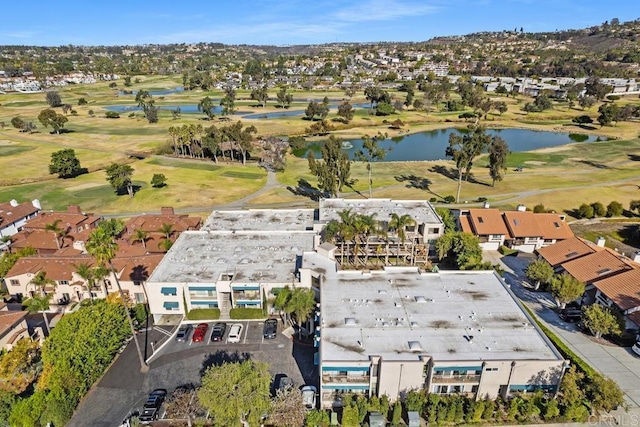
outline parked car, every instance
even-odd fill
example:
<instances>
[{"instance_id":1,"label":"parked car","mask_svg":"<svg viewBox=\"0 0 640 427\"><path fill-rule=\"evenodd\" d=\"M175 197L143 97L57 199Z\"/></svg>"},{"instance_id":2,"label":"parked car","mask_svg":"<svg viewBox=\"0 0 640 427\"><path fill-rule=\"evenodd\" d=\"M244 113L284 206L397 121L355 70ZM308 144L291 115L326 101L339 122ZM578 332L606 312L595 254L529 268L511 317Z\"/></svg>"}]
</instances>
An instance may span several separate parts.
<instances>
[{"instance_id":1,"label":"parked car","mask_svg":"<svg viewBox=\"0 0 640 427\"><path fill-rule=\"evenodd\" d=\"M567 322L574 323L578 322L582 319L582 315L583 313L581 309L571 308L566 308L560 311L560 318Z\"/></svg>"},{"instance_id":2,"label":"parked car","mask_svg":"<svg viewBox=\"0 0 640 427\"><path fill-rule=\"evenodd\" d=\"M266 339L275 339L277 332L277 319L269 319L265 321L263 328L263 338Z\"/></svg>"},{"instance_id":3,"label":"parked car","mask_svg":"<svg viewBox=\"0 0 640 427\"><path fill-rule=\"evenodd\" d=\"M277 384L276 385L276 391L278 390L282 390L288 387L294 387L294 383L292 379L285 375L281 375L278 380Z\"/></svg>"},{"instance_id":4,"label":"parked car","mask_svg":"<svg viewBox=\"0 0 640 427\"><path fill-rule=\"evenodd\" d=\"M316 409L316 398L317 390L315 386L306 385L301 389L304 408L309 411Z\"/></svg>"},{"instance_id":5,"label":"parked car","mask_svg":"<svg viewBox=\"0 0 640 427\"><path fill-rule=\"evenodd\" d=\"M212 341L222 341L223 338L226 330L227 324L223 322L218 322L220 323L215 323L212 329L211 338Z\"/></svg>"},{"instance_id":6,"label":"parked car","mask_svg":"<svg viewBox=\"0 0 640 427\"><path fill-rule=\"evenodd\" d=\"M632 351L638 355L640 355L640 342L636 341L638 342L635 342L631 348L632 348Z\"/></svg>"},{"instance_id":7,"label":"parked car","mask_svg":"<svg viewBox=\"0 0 640 427\"><path fill-rule=\"evenodd\" d=\"M191 325L182 325L178 330L175 339L178 342L183 342L188 340L193 328L192 327Z\"/></svg>"},{"instance_id":8,"label":"parked car","mask_svg":"<svg viewBox=\"0 0 640 427\"><path fill-rule=\"evenodd\" d=\"M206 335L208 328L208 324L206 323L200 323L196 328L193 334L192 341L195 342L202 342L204 339Z\"/></svg>"},{"instance_id":9,"label":"parked car","mask_svg":"<svg viewBox=\"0 0 640 427\"><path fill-rule=\"evenodd\" d=\"M150 393L143 407L142 412L139 417L140 422L145 423L149 423L155 420L159 417L162 404L166 398L167 392L165 389L156 389Z\"/></svg>"},{"instance_id":10,"label":"parked car","mask_svg":"<svg viewBox=\"0 0 640 427\"><path fill-rule=\"evenodd\" d=\"M243 328L243 324L238 323L231 325L230 331L228 337L228 342L231 343L236 343L240 342L242 332Z\"/></svg>"}]
</instances>

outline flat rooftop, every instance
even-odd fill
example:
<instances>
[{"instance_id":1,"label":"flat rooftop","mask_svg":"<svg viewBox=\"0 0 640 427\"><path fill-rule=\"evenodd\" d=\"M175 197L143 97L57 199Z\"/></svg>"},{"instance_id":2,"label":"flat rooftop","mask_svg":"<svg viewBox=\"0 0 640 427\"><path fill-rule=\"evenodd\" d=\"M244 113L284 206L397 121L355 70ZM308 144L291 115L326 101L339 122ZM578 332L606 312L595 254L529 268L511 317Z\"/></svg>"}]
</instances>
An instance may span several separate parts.
<instances>
[{"instance_id":1,"label":"flat rooftop","mask_svg":"<svg viewBox=\"0 0 640 427\"><path fill-rule=\"evenodd\" d=\"M148 283L175 283L179 282L196 283L213 283L219 280L221 274L234 273L234 283L286 283L292 281L292 273L296 271L298 264L298 259L304 251L312 250L315 233L310 231L262 231L258 232L244 231L211 232L199 230L183 232L148 279Z\"/></svg>"},{"instance_id":2,"label":"flat rooftop","mask_svg":"<svg viewBox=\"0 0 640 427\"><path fill-rule=\"evenodd\" d=\"M430 203L428 201L414 200L370 199L321 199L319 203L319 220L323 222L327 222L334 219L339 219L338 213L344 210L350 209L354 212L360 214L376 214L376 219L381 220L386 220L393 212L400 216L408 213L419 224L442 224L441 220Z\"/></svg>"},{"instance_id":3,"label":"flat rooftop","mask_svg":"<svg viewBox=\"0 0 640 427\"><path fill-rule=\"evenodd\" d=\"M369 355L378 355L388 360L415 360L420 355L429 355L436 361L511 360L562 360L560 356L542 334L534 326L499 278L492 272L472 272L448 271L437 273L420 273L417 269L395 268L367 273L356 271L336 271L328 266L322 269L321 255L306 253L303 259L303 266L320 267L325 277L321 291L321 352L323 361L352 361L367 360Z\"/></svg>"},{"instance_id":4,"label":"flat rooftop","mask_svg":"<svg viewBox=\"0 0 640 427\"><path fill-rule=\"evenodd\" d=\"M317 214L317 210L311 209L252 209L250 210L228 210L213 211L206 221L201 230L213 231L222 230L311 230L314 224L314 219Z\"/></svg>"}]
</instances>

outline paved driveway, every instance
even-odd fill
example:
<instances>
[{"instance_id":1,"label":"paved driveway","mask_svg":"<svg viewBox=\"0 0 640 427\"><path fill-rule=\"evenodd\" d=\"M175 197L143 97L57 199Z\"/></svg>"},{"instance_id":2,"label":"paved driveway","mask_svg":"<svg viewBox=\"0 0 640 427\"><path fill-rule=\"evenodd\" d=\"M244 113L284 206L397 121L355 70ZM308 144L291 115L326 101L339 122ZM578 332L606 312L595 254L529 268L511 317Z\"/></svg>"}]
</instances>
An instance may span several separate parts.
<instances>
[{"instance_id":1,"label":"paved driveway","mask_svg":"<svg viewBox=\"0 0 640 427\"><path fill-rule=\"evenodd\" d=\"M562 321L554 310L556 305L549 293L532 291L532 287L526 280L523 270L530 261L535 258L531 256L503 257L497 252L492 252L486 255L486 259L494 262L499 262L506 269L505 278L506 282L511 285L512 291L558 336L579 356L596 370L617 382L626 395L626 400L630 410L629 414L620 415L628 418L640 414L640 358L627 347L616 347L599 344L591 340L589 336L579 331L574 324Z\"/></svg>"},{"instance_id":2,"label":"paved driveway","mask_svg":"<svg viewBox=\"0 0 640 427\"><path fill-rule=\"evenodd\" d=\"M221 342L210 342L212 321L204 341L200 343L193 343L190 336L188 341L179 343L172 339L164 346L158 349L150 360L149 371L145 374L140 373L136 352L132 342L98 383L82 401L68 426L77 427L93 426L98 427L112 427L120 425L121 421L132 411L141 407L150 391L156 388L165 388L171 393L178 386L191 383L199 384L202 373L210 366L226 361L240 360L248 358L269 363L271 375L287 374L298 386L310 381L317 381L317 373L313 361L313 347L294 342L281 333L283 325L279 324L276 339L266 341L262 337L262 322L244 320L242 337L240 343L230 344L226 340L231 323L228 324L225 340ZM150 333L148 351L151 355L151 341L158 341L167 334L153 329Z\"/></svg>"}]
</instances>

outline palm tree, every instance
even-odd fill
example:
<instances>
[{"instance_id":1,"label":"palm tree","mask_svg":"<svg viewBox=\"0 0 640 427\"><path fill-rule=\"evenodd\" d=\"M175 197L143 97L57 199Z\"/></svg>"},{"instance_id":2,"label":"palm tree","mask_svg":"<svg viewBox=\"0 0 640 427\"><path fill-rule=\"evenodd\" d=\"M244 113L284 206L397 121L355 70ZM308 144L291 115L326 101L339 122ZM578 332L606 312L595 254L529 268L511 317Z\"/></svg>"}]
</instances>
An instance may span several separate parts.
<instances>
[{"instance_id":1,"label":"palm tree","mask_svg":"<svg viewBox=\"0 0 640 427\"><path fill-rule=\"evenodd\" d=\"M120 295L123 296L123 292L112 262L116 255L118 248L113 236L98 228L91 233L87 241L86 246L87 251L96 261L102 268L108 268L113 275ZM148 366L144 360L140 346L136 337L136 333L129 309L126 305L123 297L122 299L128 321L131 331L133 340L135 344L139 359L140 365L140 369L143 373L148 371Z\"/></svg>"},{"instance_id":2,"label":"palm tree","mask_svg":"<svg viewBox=\"0 0 640 427\"><path fill-rule=\"evenodd\" d=\"M146 241L148 238L148 232L144 230L140 229L136 229L134 233L134 237L132 238L132 242L135 242L140 241L142 244L144 249L146 249Z\"/></svg>"},{"instance_id":3,"label":"palm tree","mask_svg":"<svg viewBox=\"0 0 640 427\"><path fill-rule=\"evenodd\" d=\"M285 310L288 313L293 313L299 328L300 338L301 336L301 327L303 322L307 320L309 316L313 311L316 306L315 295L314 291L312 289L296 288L291 293L286 305Z\"/></svg>"},{"instance_id":4,"label":"palm tree","mask_svg":"<svg viewBox=\"0 0 640 427\"><path fill-rule=\"evenodd\" d=\"M50 294L45 294L41 296L35 296L31 298L26 300L23 304L27 312L34 314L40 312L42 313L47 332L47 335L50 335L50 328L48 320L46 313L50 306L49 302L52 295Z\"/></svg>"},{"instance_id":5,"label":"palm tree","mask_svg":"<svg viewBox=\"0 0 640 427\"><path fill-rule=\"evenodd\" d=\"M11 244L13 243L12 236L4 236L0 237L0 243L4 244L10 254L11 252Z\"/></svg>"},{"instance_id":6,"label":"palm tree","mask_svg":"<svg viewBox=\"0 0 640 427\"><path fill-rule=\"evenodd\" d=\"M75 266L76 270L76 274L82 278L86 282L89 292L91 299L93 299L91 290L95 285L96 278L95 275L95 269L91 268L88 263L81 263Z\"/></svg>"},{"instance_id":7,"label":"palm tree","mask_svg":"<svg viewBox=\"0 0 640 427\"><path fill-rule=\"evenodd\" d=\"M170 239L173 234L174 234L173 225L169 223L165 223L159 228L158 232L162 233L166 239Z\"/></svg>"},{"instance_id":8,"label":"palm tree","mask_svg":"<svg viewBox=\"0 0 640 427\"><path fill-rule=\"evenodd\" d=\"M400 256L400 244L404 245L406 237L406 227L410 225L415 225L415 221L409 214L405 214L401 216L395 213L391 213L391 219L389 222L389 228L395 230L398 236L398 247L396 261L396 265L398 264Z\"/></svg>"},{"instance_id":9,"label":"palm tree","mask_svg":"<svg viewBox=\"0 0 640 427\"><path fill-rule=\"evenodd\" d=\"M364 265L366 266L368 262L369 252L369 237L373 234L378 234L378 221L375 219L376 213L369 215L358 215L356 222L356 228L358 232L360 239L364 242L365 248L364 247L365 254Z\"/></svg>"},{"instance_id":10,"label":"palm tree","mask_svg":"<svg viewBox=\"0 0 640 427\"><path fill-rule=\"evenodd\" d=\"M42 296L46 296L45 290L45 286L50 285L55 288L57 284L55 281L46 277L46 271L38 271L34 276L29 283L33 285L41 291Z\"/></svg>"},{"instance_id":11,"label":"palm tree","mask_svg":"<svg viewBox=\"0 0 640 427\"><path fill-rule=\"evenodd\" d=\"M59 223L61 222L61 219L57 219L50 223L46 224L45 227L45 231L50 231L53 233L55 242L58 250L60 249L60 243L58 239L58 237L62 231L63 229L59 227Z\"/></svg>"}]
</instances>

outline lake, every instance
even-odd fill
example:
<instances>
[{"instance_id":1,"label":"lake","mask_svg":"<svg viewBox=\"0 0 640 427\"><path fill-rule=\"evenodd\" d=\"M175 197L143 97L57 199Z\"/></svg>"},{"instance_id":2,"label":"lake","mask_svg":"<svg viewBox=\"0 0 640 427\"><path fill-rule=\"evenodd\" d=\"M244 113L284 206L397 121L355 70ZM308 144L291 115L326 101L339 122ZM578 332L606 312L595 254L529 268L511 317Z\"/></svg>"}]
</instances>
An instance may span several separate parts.
<instances>
[{"instance_id":1,"label":"lake","mask_svg":"<svg viewBox=\"0 0 640 427\"><path fill-rule=\"evenodd\" d=\"M383 161L413 161L445 159L445 151L448 146L449 135L454 132L461 133L459 129L451 128L398 136L379 142L381 148L390 149ZM506 141L511 152L519 152L563 145L575 142L591 142L596 141L598 137L582 134L560 133L519 129L494 129L486 130L488 134L500 136ZM355 153L362 148L362 139L354 139L344 143L345 149L352 160ZM302 157L306 157L309 151L313 151L315 156L319 157L320 149L320 144L312 143L307 150L296 154Z\"/></svg>"}]
</instances>

